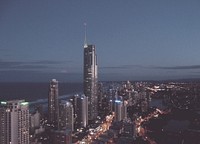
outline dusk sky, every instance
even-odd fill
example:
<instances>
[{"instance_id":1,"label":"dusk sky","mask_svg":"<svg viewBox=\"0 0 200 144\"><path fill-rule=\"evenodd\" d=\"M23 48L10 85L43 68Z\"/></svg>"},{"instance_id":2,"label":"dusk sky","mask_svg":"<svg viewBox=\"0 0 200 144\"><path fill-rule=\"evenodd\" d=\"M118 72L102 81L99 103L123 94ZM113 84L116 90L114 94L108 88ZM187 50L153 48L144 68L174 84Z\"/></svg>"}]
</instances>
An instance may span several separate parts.
<instances>
[{"instance_id":1,"label":"dusk sky","mask_svg":"<svg viewBox=\"0 0 200 144\"><path fill-rule=\"evenodd\" d=\"M95 44L98 58L99 76L99 80L154 80L171 79L194 78L200 78L200 0L0 0L0 82L4 81L48 81L55 77L58 81L73 82L82 81L83 65L84 24L87 23L87 38L88 44Z\"/></svg>"}]
</instances>

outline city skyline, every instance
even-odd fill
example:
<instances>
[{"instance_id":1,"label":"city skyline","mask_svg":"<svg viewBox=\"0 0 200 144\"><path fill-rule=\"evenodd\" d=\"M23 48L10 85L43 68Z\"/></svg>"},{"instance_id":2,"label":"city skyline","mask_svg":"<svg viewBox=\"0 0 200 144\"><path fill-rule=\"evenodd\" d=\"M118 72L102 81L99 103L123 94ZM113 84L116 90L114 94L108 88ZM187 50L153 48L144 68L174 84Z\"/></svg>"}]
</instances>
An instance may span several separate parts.
<instances>
[{"instance_id":1,"label":"city skyline","mask_svg":"<svg viewBox=\"0 0 200 144\"><path fill-rule=\"evenodd\" d=\"M196 0L189 1L183 0L176 0L172 2L155 0L151 1L144 0L140 1L135 0L119 1L94 1L90 0L84 1L61 1L57 2L50 0L28 2L24 0L20 1L6 1L4 0L0 2L1 15L0 13L0 70L0 82L11 81L48 81L53 78L63 81L72 82L82 82L83 56L84 32L84 22L87 22L87 27L88 43L93 43L97 46L99 74L99 80L153 80L191 78L200 78L200 67L199 63L200 59L198 54L200 53L198 37L200 36L200 28L199 30L200 21L198 18L200 14L199 6L200 2Z\"/></svg>"}]
</instances>

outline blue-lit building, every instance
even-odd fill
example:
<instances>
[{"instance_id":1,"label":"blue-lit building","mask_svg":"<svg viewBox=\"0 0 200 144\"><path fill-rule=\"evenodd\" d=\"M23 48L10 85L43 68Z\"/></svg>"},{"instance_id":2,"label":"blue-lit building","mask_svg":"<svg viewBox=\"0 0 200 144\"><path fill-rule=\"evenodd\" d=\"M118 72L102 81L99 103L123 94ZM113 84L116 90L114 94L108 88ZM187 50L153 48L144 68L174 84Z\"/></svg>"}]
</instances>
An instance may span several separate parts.
<instances>
[{"instance_id":1,"label":"blue-lit building","mask_svg":"<svg viewBox=\"0 0 200 144\"><path fill-rule=\"evenodd\" d=\"M127 118L127 102L125 101L119 100L115 100L114 103L114 111L115 115L114 120L116 121L120 121L126 118Z\"/></svg>"}]
</instances>

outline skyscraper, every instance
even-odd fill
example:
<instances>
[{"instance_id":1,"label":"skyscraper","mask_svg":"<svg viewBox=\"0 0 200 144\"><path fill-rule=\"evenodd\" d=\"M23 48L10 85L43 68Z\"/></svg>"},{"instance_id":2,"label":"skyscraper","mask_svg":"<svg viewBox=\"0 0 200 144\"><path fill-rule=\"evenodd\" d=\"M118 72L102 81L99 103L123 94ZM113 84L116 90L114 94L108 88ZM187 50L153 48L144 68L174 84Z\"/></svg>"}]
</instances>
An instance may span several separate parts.
<instances>
[{"instance_id":1,"label":"skyscraper","mask_svg":"<svg viewBox=\"0 0 200 144\"><path fill-rule=\"evenodd\" d=\"M76 97L77 101L76 99L77 103L77 109L76 107L77 113L76 111L77 115L77 123L78 127L86 127L88 124L88 97L84 96L86 95L81 95L83 96Z\"/></svg>"},{"instance_id":2,"label":"skyscraper","mask_svg":"<svg viewBox=\"0 0 200 144\"><path fill-rule=\"evenodd\" d=\"M127 102L125 101L119 100L115 100L114 107L115 117L115 121L120 121L127 117Z\"/></svg>"},{"instance_id":3,"label":"skyscraper","mask_svg":"<svg viewBox=\"0 0 200 144\"><path fill-rule=\"evenodd\" d=\"M48 122L53 126L57 128L58 126L59 111L58 100L58 81L56 79L52 79L52 82L51 80L49 89L48 102Z\"/></svg>"},{"instance_id":4,"label":"skyscraper","mask_svg":"<svg viewBox=\"0 0 200 144\"><path fill-rule=\"evenodd\" d=\"M97 117L98 113L98 106L97 89L98 80L97 77L97 59L95 45L88 45L86 41L86 37L85 35L84 53L84 83L83 81L84 87L84 93L88 98L88 116L89 120L93 120Z\"/></svg>"},{"instance_id":5,"label":"skyscraper","mask_svg":"<svg viewBox=\"0 0 200 144\"><path fill-rule=\"evenodd\" d=\"M103 111L103 83L98 83L98 88L97 92L98 98L98 112L100 115Z\"/></svg>"},{"instance_id":6,"label":"skyscraper","mask_svg":"<svg viewBox=\"0 0 200 144\"><path fill-rule=\"evenodd\" d=\"M12 100L14 101L1 102L0 107L0 144L29 144L29 109L28 102L26 102L23 100Z\"/></svg>"},{"instance_id":7,"label":"skyscraper","mask_svg":"<svg viewBox=\"0 0 200 144\"><path fill-rule=\"evenodd\" d=\"M69 128L72 132L74 129L74 111L73 106L70 102L63 100L62 100L59 105L59 129L65 130L68 129L69 131Z\"/></svg>"}]
</instances>

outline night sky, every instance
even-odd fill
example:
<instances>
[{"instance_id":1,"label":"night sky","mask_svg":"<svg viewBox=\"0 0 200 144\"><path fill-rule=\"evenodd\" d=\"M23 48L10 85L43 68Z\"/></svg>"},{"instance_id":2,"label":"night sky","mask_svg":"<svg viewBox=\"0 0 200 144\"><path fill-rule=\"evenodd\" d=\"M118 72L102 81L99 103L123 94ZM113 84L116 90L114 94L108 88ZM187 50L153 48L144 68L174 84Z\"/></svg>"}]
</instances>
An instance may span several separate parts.
<instances>
[{"instance_id":1,"label":"night sky","mask_svg":"<svg viewBox=\"0 0 200 144\"><path fill-rule=\"evenodd\" d=\"M73 82L82 82L83 63L84 25L87 22L87 38L88 44L95 44L98 58L99 76L99 80L154 80L171 79L194 78L200 78L200 0L0 0L0 82L19 81L48 81L55 77L58 81Z\"/></svg>"}]
</instances>

